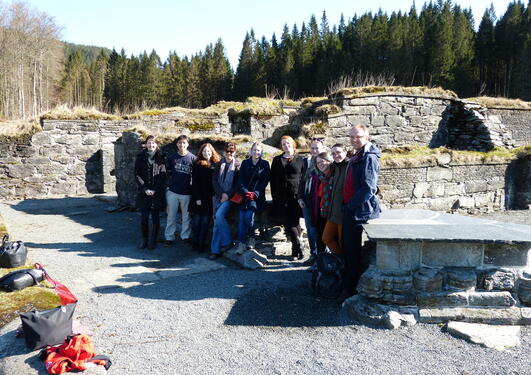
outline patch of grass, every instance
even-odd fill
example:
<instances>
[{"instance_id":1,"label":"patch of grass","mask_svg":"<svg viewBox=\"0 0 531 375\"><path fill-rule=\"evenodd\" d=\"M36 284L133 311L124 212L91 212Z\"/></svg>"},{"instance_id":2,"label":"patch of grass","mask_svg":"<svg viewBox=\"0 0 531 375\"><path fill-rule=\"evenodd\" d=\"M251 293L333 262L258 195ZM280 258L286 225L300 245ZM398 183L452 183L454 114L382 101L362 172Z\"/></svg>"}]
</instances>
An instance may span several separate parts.
<instances>
[{"instance_id":1,"label":"patch of grass","mask_svg":"<svg viewBox=\"0 0 531 375\"><path fill-rule=\"evenodd\" d=\"M338 106L334 104L326 104L320 106L315 109L315 114L318 115L325 115L336 114L340 112L341 112L341 108Z\"/></svg>"},{"instance_id":2,"label":"patch of grass","mask_svg":"<svg viewBox=\"0 0 531 375\"><path fill-rule=\"evenodd\" d=\"M284 114L283 108L284 102L283 100L272 99L256 97L250 97L243 103L236 103L233 107L228 108L228 112L229 116L239 116L243 117L260 116L271 116L280 115Z\"/></svg>"},{"instance_id":3,"label":"patch of grass","mask_svg":"<svg viewBox=\"0 0 531 375\"><path fill-rule=\"evenodd\" d=\"M326 97L306 97L301 100L301 107L306 108L311 107L314 103L325 100L328 98Z\"/></svg>"},{"instance_id":4,"label":"patch of grass","mask_svg":"<svg viewBox=\"0 0 531 375\"><path fill-rule=\"evenodd\" d=\"M331 96L341 96L349 98L368 96L375 94L385 94L410 95L414 95L435 97L456 98L458 97L456 93L450 90L445 90L440 87L434 87L436 88L421 86L413 86L409 87L403 86L365 86L359 87L343 88L331 94Z\"/></svg>"},{"instance_id":5,"label":"patch of grass","mask_svg":"<svg viewBox=\"0 0 531 375\"><path fill-rule=\"evenodd\" d=\"M34 134L41 131L42 129L37 119L31 119L29 120L16 120L10 121L0 122L0 142L8 142L17 139L27 138L28 139Z\"/></svg>"},{"instance_id":6,"label":"patch of grass","mask_svg":"<svg viewBox=\"0 0 531 375\"><path fill-rule=\"evenodd\" d=\"M475 102L485 107L490 108L506 108L527 109L531 109L531 102L527 102L519 99L511 99L499 97L487 97L484 96L480 97L474 97L465 99L465 100Z\"/></svg>"},{"instance_id":7,"label":"patch of grass","mask_svg":"<svg viewBox=\"0 0 531 375\"><path fill-rule=\"evenodd\" d=\"M57 107L46 113L41 116L41 119L48 120L120 120L124 118L114 115L101 112L97 110L93 107L91 108L87 108L78 106L71 108L65 105L61 105Z\"/></svg>"},{"instance_id":8,"label":"patch of grass","mask_svg":"<svg viewBox=\"0 0 531 375\"><path fill-rule=\"evenodd\" d=\"M437 165L439 158L444 154L450 155L451 164L482 164L505 163L517 158L526 157L526 155L531 155L531 145L511 149L497 147L488 152L450 150L443 147L433 149L426 146L409 146L390 148L382 151L381 163L383 167L414 167L430 165Z\"/></svg>"},{"instance_id":9,"label":"patch of grass","mask_svg":"<svg viewBox=\"0 0 531 375\"><path fill-rule=\"evenodd\" d=\"M54 290L50 288L50 284L44 281L41 286L33 286L18 291L10 292L4 292L0 291L0 328L17 318L19 313L36 309L40 310L53 308L60 305L60 300ZM20 269L32 268L28 263L24 266L15 268L0 268L0 277L10 272Z\"/></svg>"},{"instance_id":10,"label":"patch of grass","mask_svg":"<svg viewBox=\"0 0 531 375\"><path fill-rule=\"evenodd\" d=\"M191 132L202 131L209 131L215 129L215 123L210 119L203 118L185 117L186 118L179 119L175 121L176 126L188 128Z\"/></svg>"}]
</instances>

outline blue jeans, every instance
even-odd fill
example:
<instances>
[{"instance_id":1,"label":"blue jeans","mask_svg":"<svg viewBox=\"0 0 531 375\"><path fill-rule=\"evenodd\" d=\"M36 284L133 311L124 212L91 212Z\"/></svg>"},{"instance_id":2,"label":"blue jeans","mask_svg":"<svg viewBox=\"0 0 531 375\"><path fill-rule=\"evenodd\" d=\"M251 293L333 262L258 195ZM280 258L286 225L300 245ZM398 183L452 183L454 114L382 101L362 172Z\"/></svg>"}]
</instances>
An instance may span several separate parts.
<instances>
[{"instance_id":1,"label":"blue jeans","mask_svg":"<svg viewBox=\"0 0 531 375\"><path fill-rule=\"evenodd\" d=\"M302 210L306 228L307 232L308 240L311 254L316 256L317 252L317 233L316 228L312 225L311 208L306 204Z\"/></svg>"},{"instance_id":2,"label":"blue jeans","mask_svg":"<svg viewBox=\"0 0 531 375\"><path fill-rule=\"evenodd\" d=\"M195 214L193 217L193 224L192 222L193 230L193 243L199 245L203 245L206 241L208 234L210 218L210 215L201 215Z\"/></svg>"},{"instance_id":3,"label":"blue jeans","mask_svg":"<svg viewBox=\"0 0 531 375\"><path fill-rule=\"evenodd\" d=\"M215 212L214 219L214 224L212 236L211 247L211 252L214 254L220 254L222 246L226 246L231 244L232 240L230 231L230 227L227 221L227 216L229 212L233 202L226 201L221 203Z\"/></svg>"},{"instance_id":4,"label":"blue jeans","mask_svg":"<svg viewBox=\"0 0 531 375\"><path fill-rule=\"evenodd\" d=\"M255 211L250 209L248 210L240 210L239 216L238 233L238 240L244 244L247 237L254 237L254 217Z\"/></svg>"}]
</instances>

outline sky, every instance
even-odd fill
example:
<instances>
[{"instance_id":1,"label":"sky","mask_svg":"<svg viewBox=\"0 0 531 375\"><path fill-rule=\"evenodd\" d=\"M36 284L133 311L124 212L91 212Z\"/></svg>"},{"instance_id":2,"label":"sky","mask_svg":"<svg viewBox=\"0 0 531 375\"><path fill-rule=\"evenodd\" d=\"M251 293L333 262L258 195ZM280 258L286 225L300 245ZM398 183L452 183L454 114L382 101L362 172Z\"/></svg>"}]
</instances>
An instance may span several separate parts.
<instances>
[{"instance_id":1,"label":"sky","mask_svg":"<svg viewBox=\"0 0 531 375\"><path fill-rule=\"evenodd\" d=\"M221 37L232 66L236 68L244 37L247 32L253 29L258 40L264 35L270 41L273 31L279 37L286 22L291 29L296 22L299 29L303 21L307 23L312 14L316 16L319 23L324 9L331 27L338 24L342 13L346 21L355 14L360 15L368 11L377 12L379 7L390 15L393 11L408 11L414 0L385 0L371 1L349 0L267 0L263 1L249 0L202 1L196 0L24 0L31 6L54 17L57 24L62 28L61 39L72 43L120 49L124 48L127 55L136 54L154 49L164 62L169 52L174 50L179 56L192 55L201 51L209 44L213 44ZM490 6L491 1L471 0L453 1L465 9L471 7L477 27L486 8ZM510 0L492 0L497 16L501 16L506 10ZM416 7L419 12L424 2L416 0Z\"/></svg>"}]
</instances>

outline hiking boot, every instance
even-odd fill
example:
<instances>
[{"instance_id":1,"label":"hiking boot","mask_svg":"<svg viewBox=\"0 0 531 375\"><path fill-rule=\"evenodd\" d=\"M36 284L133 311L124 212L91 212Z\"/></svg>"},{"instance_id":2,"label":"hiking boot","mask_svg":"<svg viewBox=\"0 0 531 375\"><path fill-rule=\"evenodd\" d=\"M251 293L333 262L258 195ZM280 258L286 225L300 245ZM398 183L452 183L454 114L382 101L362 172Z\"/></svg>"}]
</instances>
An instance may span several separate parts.
<instances>
[{"instance_id":1,"label":"hiking boot","mask_svg":"<svg viewBox=\"0 0 531 375\"><path fill-rule=\"evenodd\" d=\"M148 242L149 234L148 225L144 224L141 224L141 231L142 239L138 246L139 249L144 249L148 247Z\"/></svg>"},{"instance_id":2,"label":"hiking boot","mask_svg":"<svg viewBox=\"0 0 531 375\"><path fill-rule=\"evenodd\" d=\"M229 250L235 246L234 243L229 243L231 244L221 246L220 248L220 252L223 253Z\"/></svg>"},{"instance_id":3,"label":"hiking boot","mask_svg":"<svg viewBox=\"0 0 531 375\"><path fill-rule=\"evenodd\" d=\"M173 245L173 241L171 240L164 240L163 245L165 247L171 247L169 246Z\"/></svg>"},{"instance_id":4,"label":"hiking boot","mask_svg":"<svg viewBox=\"0 0 531 375\"><path fill-rule=\"evenodd\" d=\"M158 236L159 232L160 224L153 224L152 229L151 239L149 245L149 249L152 250L156 248L158 240Z\"/></svg>"},{"instance_id":5,"label":"hiking boot","mask_svg":"<svg viewBox=\"0 0 531 375\"><path fill-rule=\"evenodd\" d=\"M256 244L256 241L254 237L250 237L249 239L248 237L247 244L247 249L254 249Z\"/></svg>"},{"instance_id":6,"label":"hiking boot","mask_svg":"<svg viewBox=\"0 0 531 375\"><path fill-rule=\"evenodd\" d=\"M306 266L310 266L314 265L315 261L315 256L312 254L308 259L303 262L303 265Z\"/></svg>"},{"instance_id":7,"label":"hiking boot","mask_svg":"<svg viewBox=\"0 0 531 375\"><path fill-rule=\"evenodd\" d=\"M216 253L212 253L210 254L208 259L213 260L215 260L219 258L220 256L221 258L221 254Z\"/></svg>"},{"instance_id":8,"label":"hiking boot","mask_svg":"<svg viewBox=\"0 0 531 375\"><path fill-rule=\"evenodd\" d=\"M238 255L242 255L246 249L246 245L245 244L241 242L237 242L235 254Z\"/></svg>"}]
</instances>

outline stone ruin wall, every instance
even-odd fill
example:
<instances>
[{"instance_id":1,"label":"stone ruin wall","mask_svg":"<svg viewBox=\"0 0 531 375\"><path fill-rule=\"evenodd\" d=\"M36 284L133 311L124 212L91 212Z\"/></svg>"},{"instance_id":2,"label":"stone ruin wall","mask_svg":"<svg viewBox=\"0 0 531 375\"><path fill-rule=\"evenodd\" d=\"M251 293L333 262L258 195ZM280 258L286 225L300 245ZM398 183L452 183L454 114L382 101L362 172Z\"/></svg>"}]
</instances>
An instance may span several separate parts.
<instances>
[{"instance_id":1,"label":"stone ruin wall","mask_svg":"<svg viewBox=\"0 0 531 375\"><path fill-rule=\"evenodd\" d=\"M121 138L124 131L138 125L150 128L171 127L175 130L175 121L184 117L183 112L138 120L110 121L69 121L43 120L43 131L35 134L28 141L0 144L0 197L6 199L41 198L118 191L119 195L127 196L131 194L131 166L138 149L127 146L128 142L138 142L137 138ZM319 120L324 122L325 143L329 146L338 142L349 144L348 135L351 124L362 123L370 125L372 139L382 148L409 145L429 145L434 146L448 144L451 133L445 126L450 119L464 113L476 123L487 122L486 126L476 126L485 136L485 128L489 129L488 134L500 135L492 138L484 137L482 141L512 147L510 133L517 135L513 143L517 146L531 139L531 111L491 110L487 113L466 103L450 99L381 95L377 96L340 100L341 112L333 115L317 116L288 108L285 115L264 117L230 117L226 114L212 119L213 129L191 131L184 126L176 130L189 134L226 136L246 134L273 146L283 134L299 134L303 125ZM419 207L437 210L463 209L472 210L498 209L529 198L529 165L529 161L522 161L518 169L509 164L475 165L454 165L448 161L432 166L382 169L380 182L383 193L383 202L389 207ZM513 175L525 176L517 179ZM501 122L508 130L500 127ZM481 149L481 143L474 146ZM505 123L506 118L514 119ZM122 201L132 201L127 197Z\"/></svg>"}]
</instances>

